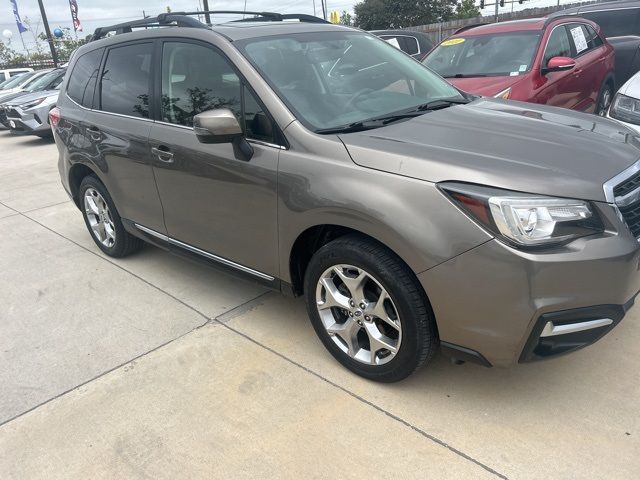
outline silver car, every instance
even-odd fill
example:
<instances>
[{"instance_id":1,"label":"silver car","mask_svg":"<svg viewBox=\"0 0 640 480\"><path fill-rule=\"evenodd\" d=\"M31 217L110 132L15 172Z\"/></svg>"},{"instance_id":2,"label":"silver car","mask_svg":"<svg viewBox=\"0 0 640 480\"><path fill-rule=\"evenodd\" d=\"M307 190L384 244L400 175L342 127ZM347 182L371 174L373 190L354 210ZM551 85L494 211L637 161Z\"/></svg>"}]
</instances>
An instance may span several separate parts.
<instances>
[{"instance_id":1,"label":"silver car","mask_svg":"<svg viewBox=\"0 0 640 480\"><path fill-rule=\"evenodd\" d=\"M21 96L3 105L4 111L10 131L14 134L36 135L42 137L51 136L52 134L48 116L50 111L56 106L59 94L59 89L32 93Z\"/></svg>"}]
</instances>

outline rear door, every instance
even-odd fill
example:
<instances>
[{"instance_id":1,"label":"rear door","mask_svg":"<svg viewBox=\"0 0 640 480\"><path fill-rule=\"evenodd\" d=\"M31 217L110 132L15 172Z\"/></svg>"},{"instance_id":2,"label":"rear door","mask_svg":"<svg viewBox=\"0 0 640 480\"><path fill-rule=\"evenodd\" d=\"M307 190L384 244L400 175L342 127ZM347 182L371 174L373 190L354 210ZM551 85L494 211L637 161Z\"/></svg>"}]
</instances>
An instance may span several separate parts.
<instances>
[{"instance_id":1,"label":"rear door","mask_svg":"<svg viewBox=\"0 0 640 480\"><path fill-rule=\"evenodd\" d=\"M91 160L98 168L121 217L158 232L165 233L162 210L153 175L151 154L149 150L148 139L152 123L149 113L149 109L153 64L153 41L134 43L120 44L107 49L100 74L93 109L87 112L82 122L82 128L92 156Z\"/></svg>"},{"instance_id":2,"label":"rear door","mask_svg":"<svg viewBox=\"0 0 640 480\"><path fill-rule=\"evenodd\" d=\"M603 83L606 72L606 68L604 63L606 59L606 50L602 41L591 27L585 24L578 23L574 23L567 26L572 47L572 56L576 62L576 66L574 69L574 74L580 76L580 98L577 104L572 108L579 110L593 112L595 108L600 89Z\"/></svg>"},{"instance_id":3,"label":"rear door","mask_svg":"<svg viewBox=\"0 0 640 480\"><path fill-rule=\"evenodd\" d=\"M155 149L154 170L164 210L167 234L174 240L173 244L205 257L245 271L267 281L278 276L277 247L277 165L280 149L279 134L274 122L240 75L221 52L209 44L185 40L166 40L163 44L161 73L156 92L161 101L159 116L151 131L150 148ZM254 150L253 157L247 161L237 158L231 143L207 144L199 142L193 130L193 117L201 112L225 107L234 112Z\"/></svg>"}]
</instances>

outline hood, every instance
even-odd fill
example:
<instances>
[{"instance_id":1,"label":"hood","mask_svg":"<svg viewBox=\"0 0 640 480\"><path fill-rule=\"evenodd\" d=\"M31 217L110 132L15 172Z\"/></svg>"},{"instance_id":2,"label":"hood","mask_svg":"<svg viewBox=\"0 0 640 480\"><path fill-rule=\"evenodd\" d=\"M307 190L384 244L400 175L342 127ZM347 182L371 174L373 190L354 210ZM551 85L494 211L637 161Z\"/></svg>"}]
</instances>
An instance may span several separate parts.
<instances>
[{"instance_id":1,"label":"hood","mask_svg":"<svg viewBox=\"0 0 640 480\"><path fill-rule=\"evenodd\" d=\"M16 97L4 103L8 106L13 106L20 105L25 103L30 102L43 98L54 96L59 96L59 90L49 90L47 91L42 91L30 93L26 93Z\"/></svg>"},{"instance_id":2,"label":"hood","mask_svg":"<svg viewBox=\"0 0 640 480\"><path fill-rule=\"evenodd\" d=\"M640 73L636 73L619 89L619 93L632 97L637 99L640 98Z\"/></svg>"},{"instance_id":3,"label":"hood","mask_svg":"<svg viewBox=\"0 0 640 480\"><path fill-rule=\"evenodd\" d=\"M613 120L569 110L526 103L493 99L480 99L471 103L434 111L406 121L367 131L340 135L354 162L362 166L432 182L457 181L480 184L517 191L605 202L603 184L640 159L640 138L638 134Z\"/></svg>"},{"instance_id":4,"label":"hood","mask_svg":"<svg viewBox=\"0 0 640 480\"><path fill-rule=\"evenodd\" d=\"M14 99L19 97L23 95L27 95L28 93L22 91L20 92L16 92L11 94L3 95L5 96L0 96L0 104L5 104L13 100Z\"/></svg>"},{"instance_id":5,"label":"hood","mask_svg":"<svg viewBox=\"0 0 640 480\"><path fill-rule=\"evenodd\" d=\"M0 90L0 102L2 102L4 98L6 98L13 94L17 93L21 93L25 90L24 89L20 87L15 87L17 88L13 88L4 90Z\"/></svg>"},{"instance_id":6,"label":"hood","mask_svg":"<svg viewBox=\"0 0 640 480\"><path fill-rule=\"evenodd\" d=\"M452 78L446 78L446 80L460 90L477 95L491 97L511 86L518 82L523 77L515 76L490 76L488 77Z\"/></svg>"}]
</instances>

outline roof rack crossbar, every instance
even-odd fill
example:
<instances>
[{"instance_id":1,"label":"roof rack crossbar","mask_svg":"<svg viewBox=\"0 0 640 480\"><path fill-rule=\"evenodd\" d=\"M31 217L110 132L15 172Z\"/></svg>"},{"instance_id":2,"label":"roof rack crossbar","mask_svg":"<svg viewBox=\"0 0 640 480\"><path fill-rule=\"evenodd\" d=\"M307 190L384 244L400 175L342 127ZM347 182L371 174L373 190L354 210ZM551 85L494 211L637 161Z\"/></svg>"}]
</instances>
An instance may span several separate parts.
<instances>
[{"instance_id":1,"label":"roof rack crossbar","mask_svg":"<svg viewBox=\"0 0 640 480\"><path fill-rule=\"evenodd\" d=\"M135 28L156 27L174 25L183 27L200 28L208 28L208 26L197 19L192 17L206 14L213 15L222 14L245 15L250 15L254 17L238 20L234 20L234 22L249 21L273 21L296 20L308 23L331 23L316 16L304 14L283 14L272 12L261 12L234 10L213 10L211 11L175 12L158 14L156 17L148 17L141 19L123 23L97 28L92 36L92 40L97 40L104 37L111 32L115 32L116 35L124 33L130 33Z\"/></svg>"}]
</instances>

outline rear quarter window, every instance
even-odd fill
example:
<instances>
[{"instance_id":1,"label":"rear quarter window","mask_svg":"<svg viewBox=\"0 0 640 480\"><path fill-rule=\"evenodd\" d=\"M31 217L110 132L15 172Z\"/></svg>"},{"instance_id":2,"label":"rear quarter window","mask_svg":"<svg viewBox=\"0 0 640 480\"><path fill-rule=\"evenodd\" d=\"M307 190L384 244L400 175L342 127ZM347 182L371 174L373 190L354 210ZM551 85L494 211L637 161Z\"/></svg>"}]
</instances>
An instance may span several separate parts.
<instances>
[{"instance_id":1,"label":"rear quarter window","mask_svg":"<svg viewBox=\"0 0 640 480\"><path fill-rule=\"evenodd\" d=\"M104 49L99 49L84 54L78 58L70 75L67 85L66 93L72 100L86 108L92 108L95 88L99 69Z\"/></svg>"}]
</instances>

